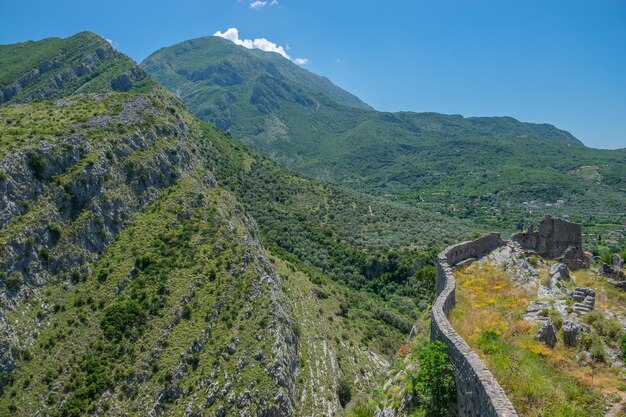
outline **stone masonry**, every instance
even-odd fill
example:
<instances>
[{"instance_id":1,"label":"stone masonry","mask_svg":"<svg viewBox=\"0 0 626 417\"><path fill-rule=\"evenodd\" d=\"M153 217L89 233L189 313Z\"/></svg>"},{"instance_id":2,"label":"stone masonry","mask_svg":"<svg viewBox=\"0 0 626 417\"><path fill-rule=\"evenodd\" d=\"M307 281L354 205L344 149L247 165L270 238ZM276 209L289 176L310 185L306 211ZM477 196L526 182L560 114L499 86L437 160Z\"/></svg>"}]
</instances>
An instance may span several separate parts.
<instances>
[{"instance_id":1,"label":"stone masonry","mask_svg":"<svg viewBox=\"0 0 626 417\"><path fill-rule=\"evenodd\" d=\"M514 234L511 238L512 241L518 243L523 249L533 251L544 258L553 259L562 259L570 268L577 269L585 266L585 258L582 248L581 225L556 218L546 214L539 224L539 230L534 232L532 224L527 231Z\"/></svg>"},{"instance_id":2,"label":"stone masonry","mask_svg":"<svg viewBox=\"0 0 626 417\"><path fill-rule=\"evenodd\" d=\"M438 255L437 285L437 296L432 308L431 331L431 339L442 341L448 345L450 358L454 367L457 392L457 416L462 417L518 417L514 407L497 381L478 356L453 328L447 318L448 314L455 304L455 280L453 274L453 267L463 262L481 257L504 243L499 234L493 233L469 242L465 242L449 247Z\"/></svg>"}]
</instances>

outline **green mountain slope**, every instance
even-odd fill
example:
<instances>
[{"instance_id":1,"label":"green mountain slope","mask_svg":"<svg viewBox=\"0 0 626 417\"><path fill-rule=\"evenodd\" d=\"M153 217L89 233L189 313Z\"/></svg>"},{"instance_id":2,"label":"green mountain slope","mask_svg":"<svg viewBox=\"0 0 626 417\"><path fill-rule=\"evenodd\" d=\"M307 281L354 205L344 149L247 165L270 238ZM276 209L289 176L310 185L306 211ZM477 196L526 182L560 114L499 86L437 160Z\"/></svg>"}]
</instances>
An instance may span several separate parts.
<instances>
[{"instance_id":1,"label":"green mountain slope","mask_svg":"<svg viewBox=\"0 0 626 417\"><path fill-rule=\"evenodd\" d=\"M60 98L70 94L106 91L146 91L155 85L154 81L129 58L113 49L109 42L91 32L82 32L66 39L52 38L9 45L0 45L0 104L8 102L29 102L37 100Z\"/></svg>"},{"instance_id":2,"label":"green mountain slope","mask_svg":"<svg viewBox=\"0 0 626 417\"><path fill-rule=\"evenodd\" d=\"M406 342L412 324L433 298L435 249L475 232L471 224L326 184L290 172L210 126L196 120L173 96L158 87L147 91L81 93L71 89L54 92L56 99L0 107L0 415L185 415L310 415L329 412L345 413L337 394L340 383L349 386L354 398L367 398L383 380L399 346ZM37 60L24 52L25 62Z\"/></svg>"},{"instance_id":3,"label":"green mountain slope","mask_svg":"<svg viewBox=\"0 0 626 417\"><path fill-rule=\"evenodd\" d=\"M285 103L293 103L306 109L317 108L336 103L345 106L358 109L371 109L356 97L332 84L328 79L309 72L277 54L270 54L235 46L230 41L217 37L203 37L178 44L175 48L164 48L147 58L143 64L144 68L155 76L159 82L168 87L175 87L173 91L186 102L191 102L203 119L223 129L228 129L239 123L241 117L254 111L267 115ZM243 104L242 113L230 111L230 106L235 103ZM180 58L183 54L187 62L183 63Z\"/></svg>"},{"instance_id":4,"label":"green mountain slope","mask_svg":"<svg viewBox=\"0 0 626 417\"><path fill-rule=\"evenodd\" d=\"M453 216L471 218L490 227L513 230L546 212L583 222L586 230L593 231L587 242L589 248L600 248L605 244L596 240L599 232L606 238L611 230L619 234L625 218L626 196L626 149L612 151L587 148L569 133L546 124L523 123L509 117L464 118L460 116L431 113L386 113L349 105L308 81L309 73L276 54L242 48L220 38L208 37L158 50L143 62L142 66L167 88L178 95L195 115L230 131L234 136L282 164L315 177ZM258 71L257 67L268 62L280 62L294 71L289 74L279 71ZM623 234L609 239L615 246L624 245ZM198 74L220 74L228 72L228 80L215 76L202 77Z\"/></svg>"}]
</instances>

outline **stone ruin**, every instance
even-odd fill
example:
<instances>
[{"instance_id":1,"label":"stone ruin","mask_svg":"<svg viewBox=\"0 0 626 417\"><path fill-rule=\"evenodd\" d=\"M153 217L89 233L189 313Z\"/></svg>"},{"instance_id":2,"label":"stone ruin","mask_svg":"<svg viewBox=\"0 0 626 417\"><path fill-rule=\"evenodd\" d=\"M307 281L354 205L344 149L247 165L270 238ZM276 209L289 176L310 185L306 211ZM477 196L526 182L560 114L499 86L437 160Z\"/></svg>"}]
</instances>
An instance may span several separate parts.
<instances>
[{"instance_id":1,"label":"stone ruin","mask_svg":"<svg viewBox=\"0 0 626 417\"><path fill-rule=\"evenodd\" d=\"M507 246L510 242L503 241L498 233L490 233L470 242L463 242L445 249L437 258L436 297L431 310L431 339L444 342L448 347L454 370L457 393L456 415L460 417L516 417L518 413L495 378L478 356L454 329L448 320L448 315L454 306L456 285L453 270L457 267L481 258L499 248ZM544 258L555 259L562 263L553 265L550 270L550 285L561 288L561 294L573 300L571 313L567 315L564 300L562 316L563 341L566 346L575 346L580 342L582 334L588 330L586 325L581 322L578 316L588 314L595 306L595 291L590 288L576 288L568 293L566 285L559 285L560 281L571 280L569 270L590 266L590 260L581 249L581 225L558 219L545 215L541 222L538 231L529 230L512 236L512 241L524 251L530 251ZM537 301L528 306L523 319L540 324L536 338L552 347L556 345L557 331L549 316L553 306L550 301ZM615 256L612 271L623 268L623 261ZM506 268L515 268L514 262Z\"/></svg>"},{"instance_id":2,"label":"stone ruin","mask_svg":"<svg viewBox=\"0 0 626 417\"><path fill-rule=\"evenodd\" d=\"M613 254L613 262L612 266L605 263L599 267L597 272L601 275L605 276L608 282L623 290L626 290L626 276L623 270L624 265L624 261L619 254Z\"/></svg>"},{"instance_id":3,"label":"stone ruin","mask_svg":"<svg viewBox=\"0 0 626 417\"><path fill-rule=\"evenodd\" d=\"M532 224L526 232L520 232L512 235L511 240L519 244L522 249L532 251L544 258L558 260L564 263L572 270L580 269L589 267L590 261L582 250L582 240L581 225L571 222L555 218L549 215L545 215L541 221L538 230L534 232Z\"/></svg>"}]
</instances>

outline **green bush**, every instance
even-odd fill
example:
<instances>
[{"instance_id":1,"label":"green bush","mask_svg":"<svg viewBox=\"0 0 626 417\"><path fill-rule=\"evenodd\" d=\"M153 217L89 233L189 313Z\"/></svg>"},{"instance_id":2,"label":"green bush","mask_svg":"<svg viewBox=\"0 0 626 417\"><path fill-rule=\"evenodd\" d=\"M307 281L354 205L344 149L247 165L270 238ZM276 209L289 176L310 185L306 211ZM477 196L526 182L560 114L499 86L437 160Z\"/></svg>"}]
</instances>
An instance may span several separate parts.
<instances>
[{"instance_id":1,"label":"green bush","mask_svg":"<svg viewBox=\"0 0 626 417\"><path fill-rule=\"evenodd\" d=\"M11 290L15 290L14 291L19 289L23 283L23 278L21 273L16 271L15 271L10 274L9 275L6 279L5 286L6 284L7 289Z\"/></svg>"},{"instance_id":2,"label":"green bush","mask_svg":"<svg viewBox=\"0 0 626 417\"><path fill-rule=\"evenodd\" d=\"M349 403L352 397L352 391L351 387L349 383L345 378L339 381L337 388L337 395L341 404L343 408Z\"/></svg>"},{"instance_id":3,"label":"green bush","mask_svg":"<svg viewBox=\"0 0 626 417\"><path fill-rule=\"evenodd\" d=\"M591 345L589 351L593 360L599 363L606 363L606 353L603 345L599 337L592 337Z\"/></svg>"},{"instance_id":4,"label":"green bush","mask_svg":"<svg viewBox=\"0 0 626 417\"><path fill-rule=\"evenodd\" d=\"M126 300L117 302L106 308L104 312L104 316L100 323L105 337L110 340L120 340L124 338L133 338L138 336L146 320L146 316L140 304L135 300Z\"/></svg>"},{"instance_id":5,"label":"green bush","mask_svg":"<svg viewBox=\"0 0 626 417\"><path fill-rule=\"evenodd\" d=\"M369 404L362 404L354 407L351 417L374 417L376 414L376 409L372 406Z\"/></svg>"},{"instance_id":6,"label":"green bush","mask_svg":"<svg viewBox=\"0 0 626 417\"><path fill-rule=\"evenodd\" d=\"M28 158L28 165L37 179L42 179L45 173L47 166L46 162L43 156L33 150L29 150L26 154Z\"/></svg>"},{"instance_id":7,"label":"green bush","mask_svg":"<svg viewBox=\"0 0 626 417\"><path fill-rule=\"evenodd\" d=\"M621 354L622 358L623 361L626 362L626 334L623 336L622 337L620 343Z\"/></svg>"},{"instance_id":8,"label":"green bush","mask_svg":"<svg viewBox=\"0 0 626 417\"><path fill-rule=\"evenodd\" d=\"M62 231L59 225L55 224L51 224L48 228L51 238L53 242L57 242L60 238Z\"/></svg>"},{"instance_id":9,"label":"green bush","mask_svg":"<svg viewBox=\"0 0 626 417\"><path fill-rule=\"evenodd\" d=\"M453 367L449 359L446 345L439 341L433 341L417 347L412 357L418 361L419 367L417 371L407 373L410 388L430 415L440 417L447 416L451 405L455 399L455 385L453 371Z\"/></svg>"}]
</instances>

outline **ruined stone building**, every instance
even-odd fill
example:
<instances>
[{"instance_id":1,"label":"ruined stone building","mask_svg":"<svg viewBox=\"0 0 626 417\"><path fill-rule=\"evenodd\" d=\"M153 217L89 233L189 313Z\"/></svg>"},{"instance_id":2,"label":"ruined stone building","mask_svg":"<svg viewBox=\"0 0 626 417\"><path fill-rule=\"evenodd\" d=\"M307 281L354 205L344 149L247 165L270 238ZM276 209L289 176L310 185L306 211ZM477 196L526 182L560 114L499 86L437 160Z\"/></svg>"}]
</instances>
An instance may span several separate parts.
<instances>
[{"instance_id":1,"label":"ruined stone building","mask_svg":"<svg viewBox=\"0 0 626 417\"><path fill-rule=\"evenodd\" d=\"M587 260L582 250L582 242L581 225L552 217L546 214L539 224L539 230L534 232L532 224L527 231L514 234L510 239L517 243L524 249L533 251L543 257L551 259L560 259L571 268L578 269L587 266Z\"/></svg>"}]
</instances>

